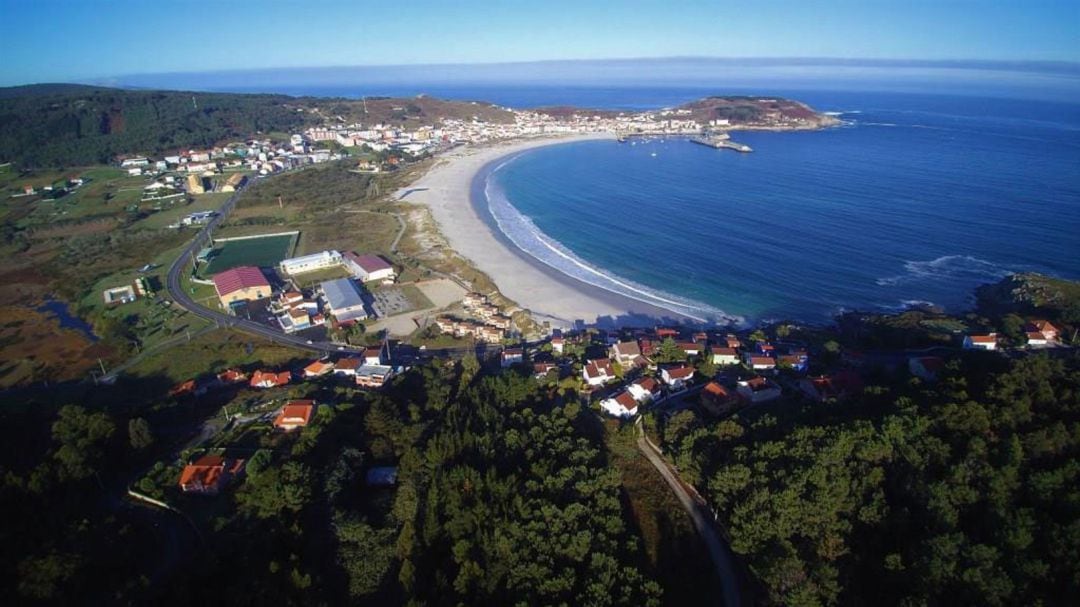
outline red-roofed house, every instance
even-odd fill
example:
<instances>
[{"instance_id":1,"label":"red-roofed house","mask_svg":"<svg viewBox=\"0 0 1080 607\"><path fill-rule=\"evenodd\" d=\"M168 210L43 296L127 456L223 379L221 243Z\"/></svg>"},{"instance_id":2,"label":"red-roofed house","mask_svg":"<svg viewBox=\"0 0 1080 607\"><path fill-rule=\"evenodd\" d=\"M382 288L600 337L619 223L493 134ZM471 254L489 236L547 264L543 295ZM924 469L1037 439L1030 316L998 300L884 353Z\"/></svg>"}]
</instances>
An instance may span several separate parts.
<instances>
[{"instance_id":1,"label":"red-roofed house","mask_svg":"<svg viewBox=\"0 0 1080 607\"><path fill-rule=\"evenodd\" d=\"M608 359L596 359L587 362L582 371L583 378L589 386L598 386L602 385L608 381L615 378L615 374L610 362Z\"/></svg>"},{"instance_id":2,"label":"red-roofed house","mask_svg":"<svg viewBox=\"0 0 1080 607\"><path fill-rule=\"evenodd\" d=\"M304 376L307 378L313 378L322 376L327 374L334 370L334 363L329 361L317 360L304 367Z\"/></svg>"},{"instance_id":3,"label":"red-roofed house","mask_svg":"<svg viewBox=\"0 0 1080 607\"><path fill-rule=\"evenodd\" d=\"M638 411L638 401L627 391L621 391L615 397L602 400L600 404L602 409L609 414L615 417L624 418L630 418L636 415Z\"/></svg>"},{"instance_id":4,"label":"red-roofed house","mask_svg":"<svg viewBox=\"0 0 1080 607\"><path fill-rule=\"evenodd\" d=\"M737 387L737 391L744 399L754 403L766 402L781 397L781 388L769 379L759 376L746 380L739 381Z\"/></svg>"},{"instance_id":5,"label":"red-roofed house","mask_svg":"<svg viewBox=\"0 0 1080 607\"><path fill-rule=\"evenodd\" d=\"M1028 346L1045 346L1049 343L1045 334L1040 332L1026 332L1026 342Z\"/></svg>"},{"instance_id":6,"label":"red-roofed house","mask_svg":"<svg viewBox=\"0 0 1080 607\"><path fill-rule=\"evenodd\" d=\"M963 347L966 349L997 350L997 333L990 333L985 335L969 335L964 337Z\"/></svg>"},{"instance_id":7,"label":"red-roofed house","mask_svg":"<svg viewBox=\"0 0 1080 607\"><path fill-rule=\"evenodd\" d=\"M232 384L247 381L248 375L239 370L235 369L229 369L217 375L218 381L224 384Z\"/></svg>"},{"instance_id":8,"label":"red-roofed house","mask_svg":"<svg viewBox=\"0 0 1080 607\"><path fill-rule=\"evenodd\" d=\"M861 378L852 371L842 371L832 376L824 376L813 378L804 378L799 381L799 389L810 398L818 402L822 402L833 399L838 399L861 392L863 387Z\"/></svg>"},{"instance_id":9,"label":"red-roofed house","mask_svg":"<svg viewBox=\"0 0 1080 607\"><path fill-rule=\"evenodd\" d=\"M286 431L290 431L307 425L316 413L316 405L314 400L295 400L288 403L280 410L273 423L274 427Z\"/></svg>"},{"instance_id":10,"label":"red-roofed house","mask_svg":"<svg viewBox=\"0 0 1080 607\"><path fill-rule=\"evenodd\" d=\"M260 370L254 373L249 383L250 387L257 388L271 388L288 384L291 379L291 373L287 371L279 372L265 372Z\"/></svg>"},{"instance_id":11,"label":"red-roofed house","mask_svg":"<svg viewBox=\"0 0 1080 607\"><path fill-rule=\"evenodd\" d=\"M253 301L271 296L271 288L269 282L259 268L251 266L240 266L215 274L213 278L216 292L223 306L227 308L232 304L239 301Z\"/></svg>"},{"instance_id":12,"label":"red-roofed house","mask_svg":"<svg viewBox=\"0 0 1080 607\"><path fill-rule=\"evenodd\" d=\"M654 400L660 396L660 387L658 382L653 377L643 377L635 381L628 386L628 390L638 402L646 402Z\"/></svg>"},{"instance_id":13,"label":"red-roofed house","mask_svg":"<svg viewBox=\"0 0 1080 607\"><path fill-rule=\"evenodd\" d=\"M722 415L727 413L738 407L741 403L740 397L734 392L728 389L716 381L710 381L703 389L701 393L701 403L704 409L715 415Z\"/></svg>"},{"instance_id":14,"label":"red-roofed house","mask_svg":"<svg viewBox=\"0 0 1080 607\"><path fill-rule=\"evenodd\" d=\"M349 251L343 254L343 260L346 267L351 272L359 279L364 282L380 280L388 280L394 278L394 271L392 266L387 261L376 255L358 255L354 252Z\"/></svg>"},{"instance_id":15,"label":"red-roofed house","mask_svg":"<svg viewBox=\"0 0 1080 607\"><path fill-rule=\"evenodd\" d=\"M362 366L364 361L359 358L344 358L337 361L334 371L335 375L344 376L351 376L355 377L357 369Z\"/></svg>"},{"instance_id":16,"label":"red-roofed house","mask_svg":"<svg viewBox=\"0 0 1080 607\"><path fill-rule=\"evenodd\" d=\"M744 358L747 366L754 370L770 370L775 368L776 364L776 360L767 356L757 356L750 353L747 353Z\"/></svg>"},{"instance_id":17,"label":"red-roofed house","mask_svg":"<svg viewBox=\"0 0 1080 607\"><path fill-rule=\"evenodd\" d=\"M738 355L735 349L728 347L712 346L710 349L713 363L716 365L733 365L738 364L739 360Z\"/></svg>"},{"instance_id":18,"label":"red-roofed house","mask_svg":"<svg viewBox=\"0 0 1080 607\"><path fill-rule=\"evenodd\" d=\"M1059 332L1057 328L1048 321L1039 319L1029 321L1025 327L1025 331L1028 333L1042 333L1047 342L1052 342L1057 340Z\"/></svg>"},{"instance_id":19,"label":"red-roofed house","mask_svg":"<svg viewBox=\"0 0 1080 607\"><path fill-rule=\"evenodd\" d=\"M206 455L184 467L178 484L183 492L210 495L217 495L233 478L242 474L244 466L244 460L230 460L217 455Z\"/></svg>"},{"instance_id":20,"label":"red-roofed house","mask_svg":"<svg viewBox=\"0 0 1080 607\"><path fill-rule=\"evenodd\" d=\"M665 384L674 389L682 389L685 385L693 376L696 370L692 367L687 365L679 365L661 369L661 378Z\"/></svg>"}]
</instances>

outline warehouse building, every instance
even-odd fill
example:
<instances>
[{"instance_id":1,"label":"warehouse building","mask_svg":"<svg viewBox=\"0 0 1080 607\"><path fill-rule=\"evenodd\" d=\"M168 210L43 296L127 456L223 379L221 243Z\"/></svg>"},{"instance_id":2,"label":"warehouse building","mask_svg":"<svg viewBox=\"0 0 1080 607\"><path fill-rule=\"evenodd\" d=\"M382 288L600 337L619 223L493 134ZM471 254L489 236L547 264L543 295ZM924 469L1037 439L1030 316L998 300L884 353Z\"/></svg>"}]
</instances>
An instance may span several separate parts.
<instances>
[{"instance_id":1,"label":"warehouse building","mask_svg":"<svg viewBox=\"0 0 1080 607\"><path fill-rule=\"evenodd\" d=\"M334 280L323 282L321 288L330 314L335 318L338 323L347 323L368 318L368 314L358 286L348 277Z\"/></svg>"},{"instance_id":2,"label":"warehouse building","mask_svg":"<svg viewBox=\"0 0 1080 607\"><path fill-rule=\"evenodd\" d=\"M342 255L337 251L330 250L294 258L286 259L280 262L279 266L282 272L289 275L297 274L319 270L340 265L342 262Z\"/></svg>"},{"instance_id":3,"label":"warehouse building","mask_svg":"<svg viewBox=\"0 0 1080 607\"><path fill-rule=\"evenodd\" d=\"M271 296L271 287L268 280L259 268L251 266L239 266L214 275L213 280L217 294L223 306L227 308L235 305L239 302L252 301Z\"/></svg>"}]
</instances>

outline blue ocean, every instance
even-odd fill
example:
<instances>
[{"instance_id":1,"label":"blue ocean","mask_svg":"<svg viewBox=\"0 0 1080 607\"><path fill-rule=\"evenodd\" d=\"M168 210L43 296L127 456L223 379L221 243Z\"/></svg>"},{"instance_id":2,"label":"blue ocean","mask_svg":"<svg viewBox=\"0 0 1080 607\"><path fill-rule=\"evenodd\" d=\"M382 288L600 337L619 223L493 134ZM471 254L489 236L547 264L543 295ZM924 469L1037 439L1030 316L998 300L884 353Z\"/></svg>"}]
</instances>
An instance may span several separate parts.
<instances>
[{"instance_id":1,"label":"blue ocean","mask_svg":"<svg viewBox=\"0 0 1080 607\"><path fill-rule=\"evenodd\" d=\"M754 148L750 155L708 148L678 138L629 143L594 141L539 148L502 162L484 177L480 209L521 251L558 272L612 292L702 320L733 318L748 322L776 319L822 322L845 310L890 311L928 302L957 312L971 306L974 287L1024 270L1080 280L1080 96L1080 74L1072 67L1034 70L820 66L759 64L737 67L721 60L630 61L471 68L458 75L439 65L422 70L358 68L172 76L166 80L172 87L347 97L424 94L524 108L558 105L633 110L672 106L711 94L779 95L797 99L842 118L844 126L816 132L735 132L733 138ZM133 85L162 85L149 76Z\"/></svg>"},{"instance_id":2,"label":"blue ocean","mask_svg":"<svg viewBox=\"0 0 1080 607\"><path fill-rule=\"evenodd\" d=\"M590 284L700 319L734 317L751 322L783 318L820 323L845 310L897 310L923 302L958 311L970 306L974 287L1022 270L1080 279L1080 106L1046 101L919 94L802 91L790 96L839 115L845 126L814 132L741 132L732 136L755 149L751 155L712 149L681 139L658 139L634 144L600 140L533 149L503 163L487 177L489 209L511 241L546 264Z\"/></svg>"}]
</instances>

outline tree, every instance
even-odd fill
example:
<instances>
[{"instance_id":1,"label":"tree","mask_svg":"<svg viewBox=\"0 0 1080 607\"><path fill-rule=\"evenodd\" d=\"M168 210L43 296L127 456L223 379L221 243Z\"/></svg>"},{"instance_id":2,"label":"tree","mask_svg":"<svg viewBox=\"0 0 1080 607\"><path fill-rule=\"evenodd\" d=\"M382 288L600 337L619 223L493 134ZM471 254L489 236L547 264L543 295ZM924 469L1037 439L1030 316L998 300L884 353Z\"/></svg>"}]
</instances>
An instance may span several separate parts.
<instances>
[{"instance_id":1,"label":"tree","mask_svg":"<svg viewBox=\"0 0 1080 607\"><path fill-rule=\"evenodd\" d=\"M686 359L686 354L672 338L668 337L663 340L659 346L656 356L657 362L664 363L683 361Z\"/></svg>"},{"instance_id":2,"label":"tree","mask_svg":"<svg viewBox=\"0 0 1080 607\"><path fill-rule=\"evenodd\" d=\"M87 413L83 407L75 405L66 405L60 409L57 419L52 426L52 435L58 446L53 455L59 465L59 473L61 480L82 480L97 472L104 457L106 444L115 432L115 424L105 412Z\"/></svg>"},{"instance_id":3,"label":"tree","mask_svg":"<svg viewBox=\"0 0 1080 607\"><path fill-rule=\"evenodd\" d=\"M243 514L261 519L270 519L286 513L297 513L307 505L311 496L311 471L307 466L295 461L286 462L281 468L269 469L248 481L236 495L238 506Z\"/></svg>"},{"instance_id":4,"label":"tree","mask_svg":"<svg viewBox=\"0 0 1080 607\"><path fill-rule=\"evenodd\" d=\"M375 528L362 519L340 516L334 522L334 530L338 543L338 561L348 576L348 590L351 597L357 598L372 594L379 589L382 581L390 569L395 557L395 540L397 536L396 530L392 528Z\"/></svg>"},{"instance_id":5,"label":"tree","mask_svg":"<svg viewBox=\"0 0 1080 607\"><path fill-rule=\"evenodd\" d=\"M138 417L129 420L128 427L128 433L130 445L134 450L139 451L146 449L153 444L154 438L148 422L144 418Z\"/></svg>"}]
</instances>

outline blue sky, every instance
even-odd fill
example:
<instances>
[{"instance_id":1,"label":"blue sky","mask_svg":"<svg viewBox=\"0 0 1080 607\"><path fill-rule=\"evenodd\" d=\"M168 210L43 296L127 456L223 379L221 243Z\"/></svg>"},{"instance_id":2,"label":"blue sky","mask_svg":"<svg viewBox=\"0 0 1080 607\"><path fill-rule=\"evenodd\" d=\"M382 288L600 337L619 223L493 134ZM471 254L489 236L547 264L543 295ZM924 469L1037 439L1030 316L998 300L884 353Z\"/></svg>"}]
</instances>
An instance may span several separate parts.
<instances>
[{"instance_id":1,"label":"blue sky","mask_svg":"<svg viewBox=\"0 0 1080 607\"><path fill-rule=\"evenodd\" d=\"M473 0L380 2L290 1L276 0L207 2L102 0L0 0L2 65L0 84L101 79L130 74L286 67L462 63L673 56L743 57L804 57L1080 61L1080 0L907 0L842 0L666 1L627 0L606 2L550 0L479 2Z\"/></svg>"}]
</instances>

